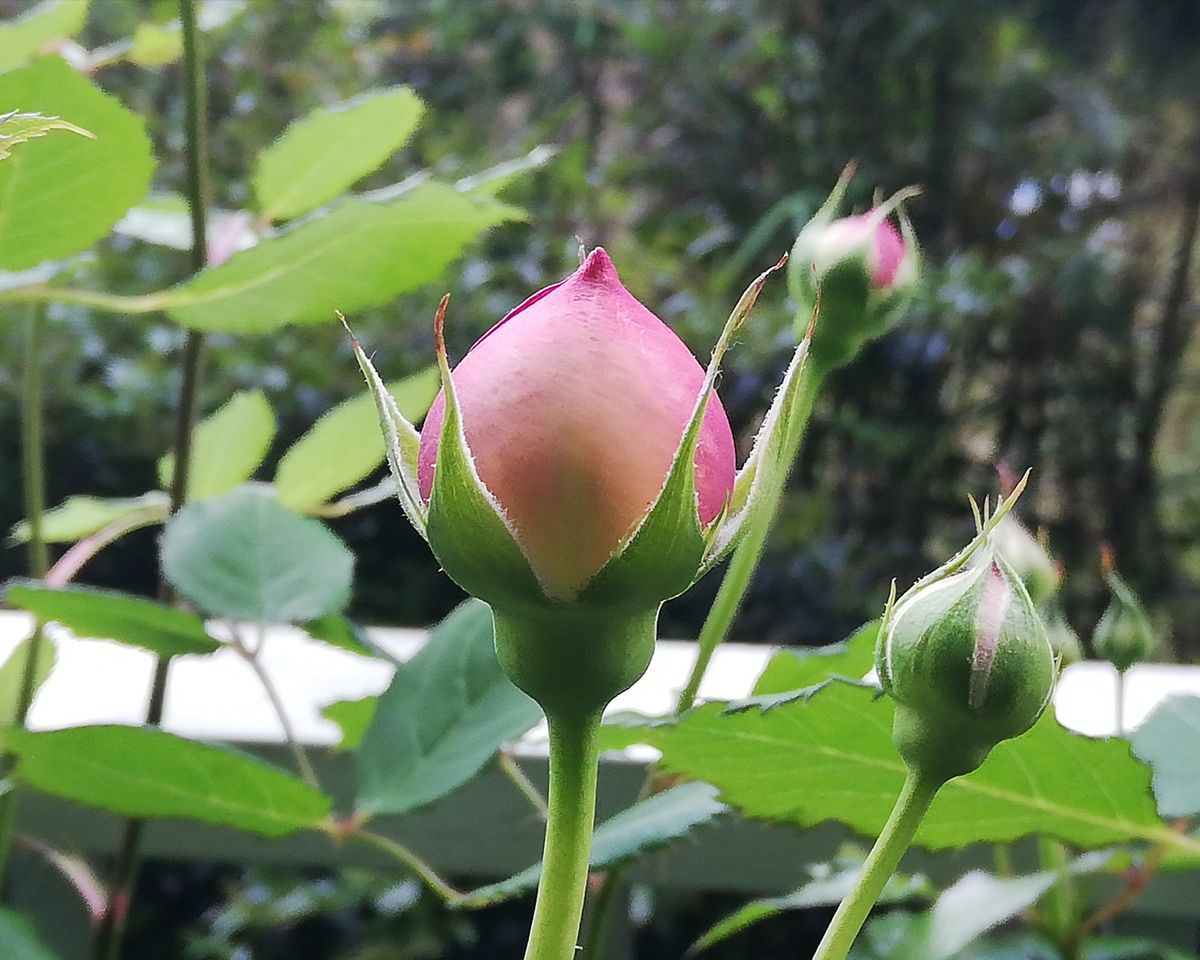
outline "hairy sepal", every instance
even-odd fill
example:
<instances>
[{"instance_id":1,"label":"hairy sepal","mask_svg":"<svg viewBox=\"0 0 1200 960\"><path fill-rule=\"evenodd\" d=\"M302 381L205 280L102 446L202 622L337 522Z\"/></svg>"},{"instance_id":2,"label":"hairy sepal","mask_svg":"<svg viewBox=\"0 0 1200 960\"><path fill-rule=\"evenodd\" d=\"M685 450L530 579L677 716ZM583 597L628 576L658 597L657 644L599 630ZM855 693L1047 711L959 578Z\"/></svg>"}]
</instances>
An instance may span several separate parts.
<instances>
[{"instance_id":1,"label":"hairy sepal","mask_svg":"<svg viewBox=\"0 0 1200 960\"><path fill-rule=\"evenodd\" d=\"M419 493L417 470L420 437L414 425L404 417L390 392L339 312L339 317L350 334L353 351L375 401L385 441L388 464L397 484L398 498L409 521L421 536L428 540L427 511Z\"/></svg>"},{"instance_id":2,"label":"hairy sepal","mask_svg":"<svg viewBox=\"0 0 1200 960\"><path fill-rule=\"evenodd\" d=\"M733 548L754 519L763 511L773 510L774 498L767 492L784 484L791 464L792 441L806 416L804 397L810 381L816 374L808 360L812 329L810 324L809 332L798 345L756 438L749 458L738 472L725 515L711 537L702 564L702 574L712 568Z\"/></svg>"},{"instance_id":3,"label":"hairy sepal","mask_svg":"<svg viewBox=\"0 0 1200 960\"><path fill-rule=\"evenodd\" d=\"M736 335L748 317L767 279L787 263L786 254L773 266L758 276L744 292L730 315L713 350L702 387L663 486L652 507L581 594L581 601L593 602L666 599L682 593L707 569L703 561L729 516L728 502L707 529L700 524L695 479L695 460L705 415L722 362Z\"/></svg>"},{"instance_id":4,"label":"hairy sepal","mask_svg":"<svg viewBox=\"0 0 1200 960\"><path fill-rule=\"evenodd\" d=\"M446 403L427 514L427 540L445 571L465 591L490 603L506 606L544 603L548 599L498 502L479 476L465 435L460 408L444 344L443 325L448 297L444 297L438 309L435 327L437 358Z\"/></svg>"},{"instance_id":5,"label":"hairy sepal","mask_svg":"<svg viewBox=\"0 0 1200 960\"><path fill-rule=\"evenodd\" d=\"M995 528L1013 508L1025 489L1032 470L1027 470L1005 500L998 502L994 511L989 511L986 500L981 514L973 498L970 505L975 513L977 534L968 544L941 566L916 582L900 597L896 600L894 583L883 618L880 637L885 639L896 608L912 595L918 591L939 582L963 569L983 550L990 556L990 539Z\"/></svg>"}]
</instances>

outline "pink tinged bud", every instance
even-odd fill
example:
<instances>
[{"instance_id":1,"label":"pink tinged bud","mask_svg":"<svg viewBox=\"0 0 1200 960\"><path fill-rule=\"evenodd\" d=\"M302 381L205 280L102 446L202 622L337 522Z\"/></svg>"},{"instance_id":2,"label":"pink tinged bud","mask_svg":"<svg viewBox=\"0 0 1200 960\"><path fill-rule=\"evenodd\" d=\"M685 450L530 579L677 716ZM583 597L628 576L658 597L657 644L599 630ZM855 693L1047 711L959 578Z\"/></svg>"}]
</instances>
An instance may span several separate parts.
<instances>
[{"instance_id":1,"label":"pink tinged bud","mask_svg":"<svg viewBox=\"0 0 1200 960\"><path fill-rule=\"evenodd\" d=\"M503 511L537 577L552 597L570 599L597 574L658 498L704 382L704 370L676 335L623 287L607 253L597 248L575 274L529 298L506 316L472 347L453 372L466 438L479 477ZM695 460L698 516L705 526L717 518L734 485L735 458L732 434L724 410L714 394L706 410ZM420 496L429 502L445 405L439 394L421 430L418 472Z\"/></svg>"},{"instance_id":2,"label":"pink tinged bud","mask_svg":"<svg viewBox=\"0 0 1200 960\"><path fill-rule=\"evenodd\" d=\"M864 256L873 288L885 290L906 286L916 280L916 267L914 259L896 226L887 219L880 220L875 211L836 220L824 227L814 249L813 262L819 274L823 274L839 262L855 254Z\"/></svg>"}]
</instances>

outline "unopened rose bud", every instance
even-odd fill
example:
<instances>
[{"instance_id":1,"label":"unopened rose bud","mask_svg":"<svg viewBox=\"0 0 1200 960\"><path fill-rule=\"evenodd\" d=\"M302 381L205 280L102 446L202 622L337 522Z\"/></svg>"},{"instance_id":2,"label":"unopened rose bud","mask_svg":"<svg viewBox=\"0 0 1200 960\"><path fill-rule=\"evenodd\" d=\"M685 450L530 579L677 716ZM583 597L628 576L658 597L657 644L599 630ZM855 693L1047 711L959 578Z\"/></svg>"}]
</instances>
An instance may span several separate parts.
<instances>
[{"instance_id":1,"label":"unopened rose bud","mask_svg":"<svg viewBox=\"0 0 1200 960\"><path fill-rule=\"evenodd\" d=\"M626 290L605 250L595 249L575 274L527 299L484 335L455 367L453 375L466 438L480 480L495 499L548 597L571 601L602 568L649 509L661 491L704 382L705 371L676 334ZM710 397L694 459L698 518L705 527L719 515L734 484L735 454L730 426L718 397ZM421 498L430 501L445 408L445 394L438 396L422 428L418 474Z\"/></svg>"},{"instance_id":2,"label":"unopened rose bud","mask_svg":"<svg viewBox=\"0 0 1200 960\"><path fill-rule=\"evenodd\" d=\"M973 771L998 742L1024 733L1038 720L1048 702L1056 674L1055 658L1043 625L1023 584L1003 558L985 547L983 560L929 584L919 585L898 601L886 616L876 655L876 665L883 687L897 702L893 736L906 764L934 780L941 781Z\"/></svg>"},{"instance_id":3,"label":"unopened rose bud","mask_svg":"<svg viewBox=\"0 0 1200 960\"><path fill-rule=\"evenodd\" d=\"M704 370L678 337L623 287L606 252L597 248L571 277L528 298L483 336L452 371L442 334L448 298L444 298L434 321L442 389L420 433L405 419L361 346L354 340L355 354L375 397L402 508L451 578L493 608L497 655L506 674L553 717L595 713L643 673L653 652L658 609L719 562L763 509L773 464L805 385L807 342L801 342L736 483L732 433L714 388L723 357L769 276L785 264L786 256L756 279L737 302Z\"/></svg>"},{"instance_id":4,"label":"unopened rose bud","mask_svg":"<svg viewBox=\"0 0 1200 960\"><path fill-rule=\"evenodd\" d=\"M918 279L916 257L907 247L899 231L890 221L868 213L837 219L820 229L814 229L805 240L811 243L808 253L818 281L840 264L849 260L864 267L871 286L880 291L893 292L911 287Z\"/></svg>"},{"instance_id":5,"label":"unopened rose bud","mask_svg":"<svg viewBox=\"0 0 1200 960\"><path fill-rule=\"evenodd\" d=\"M1061 667L1083 660L1084 655L1081 641L1078 635L1055 602L1051 600L1049 608L1043 610L1042 618L1049 641Z\"/></svg>"},{"instance_id":6,"label":"unopened rose bud","mask_svg":"<svg viewBox=\"0 0 1200 960\"><path fill-rule=\"evenodd\" d=\"M1057 591L1060 579L1059 570L1053 559L1036 537L1013 515L1009 514L1000 521L993 532L991 541L996 551L1002 555L1023 582L1035 605L1041 605Z\"/></svg>"},{"instance_id":7,"label":"unopened rose bud","mask_svg":"<svg viewBox=\"0 0 1200 960\"><path fill-rule=\"evenodd\" d=\"M919 251L913 234L901 213L900 230L891 219L902 201L916 191L904 191L866 213L838 218L836 213L853 173L848 170L820 210L800 232L793 247L789 267L789 286L799 308L798 321L804 325L819 303L821 317L814 330L811 358L823 375L847 363L868 342L886 331L907 305L919 277Z\"/></svg>"},{"instance_id":8,"label":"unopened rose bud","mask_svg":"<svg viewBox=\"0 0 1200 960\"><path fill-rule=\"evenodd\" d=\"M1111 566L1109 560L1106 564L1105 576L1112 594L1108 605L1097 625L1092 637L1092 646L1097 654L1111 662L1118 671L1123 673L1136 663L1148 657L1156 645L1155 635L1147 614L1136 594Z\"/></svg>"}]
</instances>

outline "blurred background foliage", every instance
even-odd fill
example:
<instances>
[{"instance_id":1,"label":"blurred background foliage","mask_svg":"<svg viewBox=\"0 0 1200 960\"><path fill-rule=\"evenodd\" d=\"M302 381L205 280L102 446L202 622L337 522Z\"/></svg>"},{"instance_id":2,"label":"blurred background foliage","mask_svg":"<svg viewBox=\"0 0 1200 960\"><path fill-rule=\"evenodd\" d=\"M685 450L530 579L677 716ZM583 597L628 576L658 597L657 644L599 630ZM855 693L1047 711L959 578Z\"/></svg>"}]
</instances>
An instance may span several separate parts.
<instances>
[{"instance_id":1,"label":"blurred background foliage","mask_svg":"<svg viewBox=\"0 0 1200 960\"><path fill-rule=\"evenodd\" d=\"M1106 542L1183 660L1200 654L1200 347L1196 341L1195 246L1200 197L1200 4L1154 0L480 0L253 0L210 37L209 89L216 204L244 205L250 160L298 115L380 85L412 84L430 108L415 138L366 185L391 183L420 168L451 180L551 144L556 157L508 187L504 197L529 211L529 222L497 228L436 286L352 319L386 376L398 377L430 362L432 309L444 290L453 292L449 349L457 357L510 306L573 268L578 242L607 246L629 287L705 356L740 289L784 250L850 159L859 162L855 205L913 182L925 192L909 207L927 256L921 291L907 321L829 381L766 557L735 628L734 640L822 645L878 613L892 576L904 586L969 536L965 493L996 490L995 464L1036 471L1021 508L1027 525L1044 531L1066 571L1065 608L1084 637L1107 600L1096 557ZM180 333L163 319L113 316L56 304L48 308L49 498L135 495L154 486L155 459L168 447ZM329 886L226 869L184 880L162 865L146 881L169 916L193 918L183 957L374 957L411 922L410 956L481 957L473 919L451 918L406 887L355 876ZM341 331L333 323L254 338L211 337L203 409L211 412L236 389L263 388L277 410L281 451L329 406L363 388ZM354 615L365 622L429 623L459 599L392 503L335 522L360 558ZM781 282L770 287L724 374L720 391L745 450L793 345L791 309ZM96 79L146 118L161 163L158 186L177 190L183 180L179 68L102 67ZM129 294L160 288L187 274L186 255L115 236L73 268L79 285ZM0 527L19 520L17 334L11 311L0 324ZM155 582L153 532L139 532L89 566L88 581L149 594ZM130 35L141 21L174 16L168 0L94 0L82 43L90 49ZM688 926L685 904L636 934L652 955L676 956L713 910ZM791 956L797 933L768 925L712 956ZM716 588L715 577L666 611L666 635L693 636ZM166 934L145 910L135 922L134 955L159 956ZM489 923L488 957L506 928L519 940L526 921L519 904ZM23 570L22 550L1 549L0 579ZM24 0L0 0L0 17L28 8Z\"/></svg>"},{"instance_id":2,"label":"blurred background foliage","mask_svg":"<svg viewBox=\"0 0 1200 960\"><path fill-rule=\"evenodd\" d=\"M413 371L430 360L432 307L444 289L454 293L449 347L457 356L515 301L572 269L578 239L608 247L628 284L704 356L741 286L782 251L849 160L859 162L856 203L913 182L925 191L910 208L928 257L922 291L907 321L829 383L765 562L734 633L739 641L814 644L835 640L878 611L891 576L907 583L968 534L965 493L995 490L994 464L1036 469L1022 512L1066 565L1066 607L1084 636L1105 602L1096 556L1105 541L1185 658L1200 646L1200 484L1193 482L1200 443L1192 277L1200 180L1197 119L1199 6L1153 0L766 2L346 0L278 4L259 0L212 35L208 69L216 204L234 208L247 201L249 162L297 115L382 84L411 83L430 107L417 136L367 184L392 182L419 168L453 180L548 143L558 150L549 164L512 182L505 197L529 210L529 223L498 228L437 286L353 320L389 377ZM80 307L52 306L51 503L73 493L133 495L153 485L154 460L167 447L178 333L164 321L96 315ZM331 404L361 388L340 331L331 323L257 338L214 338L205 384L206 411L240 388L263 387L279 413L281 449ZM356 614L366 621L416 623L437 619L457 598L391 503L341 521L339 529L361 556ZM730 364L720 390L745 447L789 352L791 312L781 285L770 290ZM97 79L147 118L161 161L160 186L182 181L178 68L101 67ZM156 289L186 274L185 255L115 236L78 268L80 283L125 293ZM94 0L83 44L93 48L129 35L143 19L170 19L172 3ZM90 571L94 582L146 591L154 576L149 532L107 551ZM16 463L15 366L0 367L0 463ZM667 611L665 633L694 635L716 579ZM17 473L0 473L0 524L18 519ZM20 551L3 551L0 574L20 570ZM12 322L0 334L4 354L16 356ZM0 14L13 15L28 4L0 0Z\"/></svg>"}]
</instances>

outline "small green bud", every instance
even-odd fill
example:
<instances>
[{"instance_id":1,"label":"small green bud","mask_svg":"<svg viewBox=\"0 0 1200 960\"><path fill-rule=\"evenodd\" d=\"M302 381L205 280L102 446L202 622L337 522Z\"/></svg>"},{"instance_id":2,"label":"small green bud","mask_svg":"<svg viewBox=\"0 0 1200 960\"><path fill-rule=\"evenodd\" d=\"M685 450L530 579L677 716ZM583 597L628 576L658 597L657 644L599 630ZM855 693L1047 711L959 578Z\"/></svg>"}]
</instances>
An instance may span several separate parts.
<instances>
[{"instance_id":1,"label":"small green bud","mask_svg":"<svg viewBox=\"0 0 1200 960\"><path fill-rule=\"evenodd\" d=\"M1155 637L1148 616L1136 595L1124 580L1110 567L1104 572L1113 597L1097 625L1092 637L1092 646L1097 654L1112 663L1117 670L1123 673L1136 663L1146 658L1156 646Z\"/></svg>"},{"instance_id":2,"label":"small green bud","mask_svg":"<svg viewBox=\"0 0 1200 960\"><path fill-rule=\"evenodd\" d=\"M1058 590L1060 578L1057 566L1045 548L1033 534L1010 513L1000 520L992 535L992 544L1010 565L1025 586L1036 606L1042 604Z\"/></svg>"},{"instance_id":3,"label":"small green bud","mask_svg":"<svg viewBox=\"0 0 1200 960\"><path fill-rule=\"evenodd\" d=\"M931 582L928 578L901 598L886 614L876 653L876 666L884 688L897 702L893 737L907 765L940 783L975 770L998 742L1024 733L1038 720L1049 700L1056 673L1055 657L1037 611L1021 581L1004 558L986 547L981 561Z\"/></svg>"},{"instance_id":4,"label":"small green bud","mask_svg":"<svg viewBox=\"0 0 1200 960\"><path fill-rule=\"evenodd\" d=\"M1083 660L1084 656L1081 640L1066 618L1061 609L1055 601L1051 600L1040 608L1043 623L1052 648L1061 666L1065 666Z\"/></svg>"}]
</instances>

